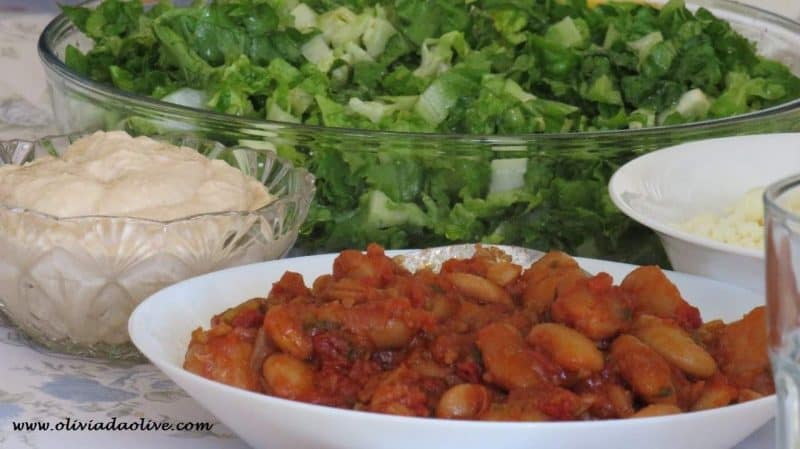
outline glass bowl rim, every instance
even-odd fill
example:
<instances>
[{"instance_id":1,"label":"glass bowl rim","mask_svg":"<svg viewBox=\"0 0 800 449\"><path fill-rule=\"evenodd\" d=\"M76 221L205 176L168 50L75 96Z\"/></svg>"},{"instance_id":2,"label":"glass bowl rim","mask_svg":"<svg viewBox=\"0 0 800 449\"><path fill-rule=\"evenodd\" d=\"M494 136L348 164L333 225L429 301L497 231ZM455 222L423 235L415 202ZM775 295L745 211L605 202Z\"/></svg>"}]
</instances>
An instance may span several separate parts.
<instances>
[{"instance_id":1,"label":"glass bowl rim","mask_svg":"<svg viewBox=\"0 0 800 449\"><path fill-rule=\"evenodd\" d=\"M37 43L38 53L43 64L71 82L79 84L92 92L137 106L188 117L199 117L217 122L234 121L255 127L270 127L286 130L314 132L339 136L363 138L414 139L427 139L508 145L518 145L537 140L553 140L648 137L667 132L689 131L711 129L715 127L749 122L750 120L782 114L800 108L800 98L759 110L731 116L676 125L646 127L642 128L592 131L504 134L478 134L373 130L359 128L337 127L256 119L185 106L131 93L115 87L89 79L70 69L55 53L50 44L64 27L76 29L63 12L48 23L40 35ZM727 4L720 2L719 10L757 18L761 16L765 25L773 25L800 35L800 23L789 18L753 5L731 2ZM81 7L95 4L102 0L87 0L80 3Z\"/></svg>"},{"instance_id":2,"label":"glass bowl rim","mask_svg":"<svg viewBox=\"0 0 800 449\"><path fill-rule=\"evenodd\" d=\"M778 180L767 186L762 196L762 200L764 205L764 212L769 217L782 220L789 220L795 223L800 223L800 212L796 212L781 205L779 200L782 195L795 188L800 187L800 173L798 173Z\"/></svg>"},{"instance_id":3,"label":"glass bowl rim","mask_svg":"<svg viewBox=\"0 0 800 449\"><path fill-rule=\"evenodd\" d=\"M164 135L148 136L152 139L174 143L178 139L192 139L205 144L218 145L228 150L241 150L265 155L270 160L288 168L289 172L298 173L301 180L301 188L283 195L276 195L274 200L260 208L249 211L223 211L195 214L167 220L150 219L146 218L121 215L85 215L61 217L33 209L8 204L0 202L0 211L21 215L31 215L51 221L60 222L71 222L89 220L122 220L135 224L168 226L210 217L219 217L232 216L245 217L264 214L283 204L305 202L310 204L316 190L314 175L304 168L296 166L286 159L279 156L273 151L265 150L259 150L240 145L232 146L227 146L216 140L208 139L185 133L173 133ZM90 135L94 132L77 132L79 133L55 134L32 140L20 139L0 140L0 145L31 145L35 147L57 139L66 139L71 142L78 138Z\"/></svg>"}]
</instances>

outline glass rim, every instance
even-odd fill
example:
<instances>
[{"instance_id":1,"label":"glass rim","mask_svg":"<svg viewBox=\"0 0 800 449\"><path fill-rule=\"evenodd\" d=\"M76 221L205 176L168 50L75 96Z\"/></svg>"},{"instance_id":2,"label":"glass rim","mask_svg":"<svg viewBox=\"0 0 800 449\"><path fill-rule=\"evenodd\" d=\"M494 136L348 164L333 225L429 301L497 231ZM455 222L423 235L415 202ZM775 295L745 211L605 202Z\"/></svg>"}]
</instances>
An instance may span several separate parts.
<instances>
[{"instance_id":1,"label":"glass rim","mask_svg":"<svg viewBox=\"0 0 800 449\"><path fill-rule=\"evenodd\" d=\"M770 184L766 187L762 197L766 215L789 220L800 223L800 212L796 212L786 208L780 204L779 200L782 195L795 188L800 186L800 173L781 179Z\"/></svg>"},{"instance_id":2,"label":"glass rim","mask_svg":"<svg viewBox=\"0 0 800 449\"><path fill-rule=\"evenodd\" d=\"M239 145L233 146L227 146L218 141L204 138L192 134L176 133L164 135L147 136L152 139L174 144L178 139L193 139L201 143L219 146L227 150L236 150L252 152L263 154L269 159L278 163L300 178L302 185L298 190L279 195L269 192L275 199L265 205L253 210L243 210L221 211L194 214L166 220L153 219L126 215L106 215L92 214L61 217L34 209L8 204L0 201L0 211L17 215L31 215L43 219L56 222L73 222L95 220L122 220L131 222L135 224L168 226L207 218L226 217L239 217L244 218L252 216L263 215L274 209L278 209L282 205L303 202L310 203L316 191L314 175L304 168L296 166L273 151L260 150ZM91 135L92 131L51 135L32 140L20 139L0 140L0 144L27 144L34 147L46 145L46 143L58 139L65 139L72 143L79 138Z\"/></svg>"},{"instance_id":3,"label":"glass rim","mask_svg":"<svg viewBox=\"0 0 800 449\"><path fill-rule=\"evenodd\" d=\"M128 103L133 106L186 116L221 122L235 121L254 126L277 128L288 130L313 132L333 135L381 139L404 138L478 143L500 145L524 145L532 140L556 141L568 139L609 139L644 137L657 137L665 133L686 132L712 129L723 126L744 123L761 118L775 116L794 111L800 108L800 98L748 113L675 125L662 125L632 129L618 129L589 131L504 134L479 134L432 132L411 132L342 127L333 127L250 118L176 104L122 90L114 86L95 81L72 70L56 54L54 48L56 38L67 28L77 29L62 12L49 22L40 35L37 44L38 52L43 65L65 79L77 84L93 93ZM764 27L771 25L785 31L800 34L800 23L791 19L755 6L733 2L727 4L717 0L700 0L716 4L718 10L762 20ZM102 0L87 0L80 3L82 7L98 3ZM704 7L709 5L696 4L689 5Z\"/></svg>"}]
</instances>

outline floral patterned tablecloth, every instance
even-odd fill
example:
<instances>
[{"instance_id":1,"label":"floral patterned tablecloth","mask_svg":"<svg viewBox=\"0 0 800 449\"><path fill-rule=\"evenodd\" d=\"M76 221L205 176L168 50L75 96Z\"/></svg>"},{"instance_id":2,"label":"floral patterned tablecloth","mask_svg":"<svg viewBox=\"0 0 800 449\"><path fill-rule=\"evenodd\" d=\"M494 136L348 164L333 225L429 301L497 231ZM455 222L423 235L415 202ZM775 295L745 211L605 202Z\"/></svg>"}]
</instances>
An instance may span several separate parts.
<instances>
[{"instance_id":1,"label":"floral patterned tablecloth","mask_svg":"<svg viewBox=\"0 0 800 449\"><path fill-rule=\"evenodd\" d=\"M0 0L0 139L8 139L19 138L30 139L53 133L56 129L52 124L53 117L50 108L45 76L39 62L36 46L39 34L55 11L54 2L42 0L16 1Z\"/></svg>"},{"instance_id":2,"label":"floral patterned tablecloth","mask_svg":"<svg viewBox=\"0 0 800 449\"><path fill-rule=\"evenodd\" d=\"M73 357L52 353L30 342L16 330L0 314L0 448L8 449L89 448L108 448L123 449L144 447L245 449L246 445L150 364L117 364ZM0 0L0 139L24 138L29 139L55 133L45 81L36 52L36 42L39 32L56 11L55 2L51 0ZM134 431L13 431L13 422L48 422L52 425L68 417L74 420L104 422L114 418L130 422L142 418L160 422L208 422L213 424L213 430L204 432ZM775 446L772 424L767 424L735 449L770 449ZM789 14L800 15L800 1L785 0L785 6L778 3L784 0L772 0L776 9L784 6Z\"/></svg>"},{"instance_id":3,"label":"floral patterned tablecloth","mask_svg":"<svg viewBox=\"0 0 800 449\"><path fill-rule=\"evenodd\" d=\"M131 364L103 362L67 356L50 352L31 342L14 328L2 317L0 321L0 447L5 449L90 448L120 448L162 447L167 449L184 448L245 449L249 447L150 364ZM13 423L48 423L53 426L68 417L73 421L106 423L115 417L121 422L137 422L142 418L156 422L212 423L212 430L200 432L155 431L14 431Z\"/></svg>"}]
</instances>

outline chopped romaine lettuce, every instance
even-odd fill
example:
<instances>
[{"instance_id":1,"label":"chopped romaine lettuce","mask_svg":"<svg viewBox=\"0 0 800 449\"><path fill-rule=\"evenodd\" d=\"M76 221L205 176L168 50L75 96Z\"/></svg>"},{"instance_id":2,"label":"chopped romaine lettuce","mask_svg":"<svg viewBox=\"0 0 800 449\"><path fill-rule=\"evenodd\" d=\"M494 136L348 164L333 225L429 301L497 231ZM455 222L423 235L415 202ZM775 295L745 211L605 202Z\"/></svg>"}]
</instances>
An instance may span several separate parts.
<instances>
[{"instance_id":1,"label":"chopped romaine lettuce","mask_svg":"<svg viewBox=\"0 0 800 449\"><path fill-rule=\"evenodd\" d=\"M172 103L264 120L389 131L494 134L554 133L650 127L741 114L800 98L800 80L783 65L758 56L754 45L706 9L688 10L682 0L671 0L659 9L647 4L577 0L213 0L179 8L164 0L146 9L141 0L105 0L94 9L62 5L62 10L96 45L89 51L67 47L65 64L91 79ZM562 151L515 144L464 153L437 153L410 148L402 139L364 144L364 148L321 137L308 144L275 139L265 133L263 146L308 167L317 177L317 194L299 244L312 250L335 249L377 241L389 247L434 245L460 240L524 244L544 249L556 247L586 255L613 256L634 262L660 262L652 238L613 207L604 190L607 180L618 164L635 155L633 151L606 156L606 150ZM107 118L109 124L124 124L141 132L155 132L160 125L149 118L116 116ZM254 144L255 134L227 132L209 137ZM194 128L165 121L162 128Z\"/></svg>"}]
</instances>

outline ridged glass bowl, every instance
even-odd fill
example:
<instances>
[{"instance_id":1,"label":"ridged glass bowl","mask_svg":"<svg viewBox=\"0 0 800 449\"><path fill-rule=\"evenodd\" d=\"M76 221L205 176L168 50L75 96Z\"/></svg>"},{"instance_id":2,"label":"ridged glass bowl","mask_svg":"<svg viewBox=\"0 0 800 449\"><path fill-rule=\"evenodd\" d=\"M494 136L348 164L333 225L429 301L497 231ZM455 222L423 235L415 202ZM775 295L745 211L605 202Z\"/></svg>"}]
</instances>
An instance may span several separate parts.
<instances>
[{"instance_id":1,"label":"ridged glass bowl","mask_svg":"<svg viewBox=\"0 0 800 449\"><path fill-rule=\"evenodd\" d=\"M205 273L239 265L281 258L290 250L297 237L299 228L306 216L315 190L313 176L271 152L226 147L219 143L187 136L160 138L174 144L193 148L210 158L220 158L263 183L277 200L256 211L202 214L164 222L130 217L90 216L59 218L31 210L0 204L0 310L32 339L54 350L80 355L116 359L137 359L141 356L130 343L127 331L127 318L138 303L155 292L176 282ZM44 155L59 155L80 134L45 138L35 141L0 141L0 164L22 164Z\"/></svg>"},{"instance_id":2,"label":"ridged glass bowl","mask_svg":"<svg viewBox=\"0 0 800 449\"><path fill-rule=\"evenodd\" d=\"M350 247L363 247L372 240L390 248L435 246L479 240L489 243L518 245L544 250L556 247L580 256L619 260L638 264L667 263L656 236L621 213L611 203L605 187L615 169L642 153L687 141L723 136L800 130L800 100L733 117L673 126L616 131L557 134L491 135L420 134L332 128L250 119L182 106L128 93L88 79L65 66L63 60L67 44L86 52L93 44L62 15L49 24L40 37L39 50L48 79L58 126L66 132L100 129L123 129L133 134L151 134L181 130L224 142L272 148L310 169L320 187L297 245L306 252L328 252ZM726 0L688 0L689 8L704 6L758 45L759 54L781 61L800 75L800 24L760 9ZM365 194L376 189L374 180L365 176L364 167L382 165L394 166L400 175L421 173L419 188L397 193L387 219L369 221L371 227L352 225L382 212ZM502 166L497 184L522 191L505 195L506 204L482 210L479 203L496 185L464 187L480 192L471 196L462 194L466 170L491 172ZM452 185L432 213L425 182L446 170ZM514 194L538 197L538 202L514 201ZM443 226L430 216L451 218L451 222ZM413 217L403 213L414 209Z\"/></svg>"}]
</instances>

